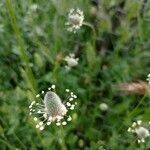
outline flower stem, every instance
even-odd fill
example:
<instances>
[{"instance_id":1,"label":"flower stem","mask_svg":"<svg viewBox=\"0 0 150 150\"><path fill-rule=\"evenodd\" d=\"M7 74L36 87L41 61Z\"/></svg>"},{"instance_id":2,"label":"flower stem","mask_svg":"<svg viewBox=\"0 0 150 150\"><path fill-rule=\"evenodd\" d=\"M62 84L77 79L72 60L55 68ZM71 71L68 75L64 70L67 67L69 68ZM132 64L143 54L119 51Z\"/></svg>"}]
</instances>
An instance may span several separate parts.
<instances>
[{"instance_id":1,"label":"flower stem","mask_svg":"<svg viewBox=\"0 0 150 150\"><path fill-rule=\"evenodd\" d=\"M62 126L61 125L59 132L60 130L59 134L61 147L61 150L67 150L65 142L65 136L64 131Z\"/></svg>"},{"instance_id":2,"label":"flower stem","mask_svg":"<svg viewBox=\"0 0 150 150\"><path fill-rule=\"evenodd\" d=\"M83 26L84 25L92 29L93 33L93 45L95 48L96 37L96 33L95 29L92 24L91 24L87 22L83 22Z\"/></svg>"},{"instance_id":3,"label":"flower stem","mask_svg":"<svg viewBox=\"0 0 150 150\"><path fill-rule=\"evenodd\" d=\"M19 26L18 26L15 14L15 11L13 7L12 0L6 0L6 5L8 12L12 27L15 33L18 44L20 48L19 47L20 52L19 50L20 54L19 55L22 62L25 66L25 71L27 75L28 81L31 81L27 83L29 84L28 85L33 93L35 94L36 88L36 84L34 76L30 66L29 60L26 50L26 46L24 41L22 37L22 35L20 31Z\"/></svg>"},{"instance_id":4,"label":"flower stem","mask_svg":"<svg viewBox=\"0 0 150 150\"><path fill-rule=\"evenodd\" d=\"M130 116L131 118L131 116L137 109L142 103L145 98L147 95L146 93L139 102L132 111L128 114L126 118L128 119ZM122 129L123 125L123 123L118 130L119 131Z\"/></svg>"}]
</instances>

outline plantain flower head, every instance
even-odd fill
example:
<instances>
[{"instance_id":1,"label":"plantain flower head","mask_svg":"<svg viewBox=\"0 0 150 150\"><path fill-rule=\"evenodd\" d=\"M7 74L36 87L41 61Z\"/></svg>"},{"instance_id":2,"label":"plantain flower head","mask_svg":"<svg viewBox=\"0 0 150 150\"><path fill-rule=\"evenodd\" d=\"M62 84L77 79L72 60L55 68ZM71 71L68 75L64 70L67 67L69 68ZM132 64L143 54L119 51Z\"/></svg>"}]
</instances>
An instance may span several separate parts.
<instances>
[{"instance_id":1,"label":"plantain flower head","mask_svg":"<svg viewBox=\"0 0 150 150\"><path fill-rule=\"evenodd\" d=\"M77 8L78 9L71 9L68 15L68 22L66 24L68 27L68 31L75 33L76 33L76 31L80 29L80 28L83 24L84 19L84 15L82 11L81 10Z\"/></svg>"},{"instance_id":2,"label":"plantain flower head","mask_svg":"<svg viewBox=\"0 0 150 150\"><path fill-rule=\"evenodd\" d=\"M143 127L142 122L141 120L136 121L138 122L133 122L131 127L128 128L128 132L135 133L137 135L138 139L138 143L142 143L140 142L144 143L146 138L150 137L150 134L149 129L148 129L145 127Z\"/></svg>"},{"instance_id":3,"label":"plantain flower head","mask_svg":"<svg viewBox=\"0 0 150 150\"><path fill-rule=\"evenodd\" d=\"M77 103L78 102L74 102L74 98L75 100L77 97L75 94L68 89L66 89L66 93L67 99L66 99L67 101L63 103L61 99L53 90L55 89L55 85L51 85L53 86L49 87L47 92L42 91L41 94L37 94L36 97L37 99L41 99L40 98L42 94L44 96L42 102L43 103L39 103L35 101L32 102L29 107L30 113L28 114L33 115L34 115L34 120L36 123L36 128L38 128L41 130L43 130L44 129L46 125L50 125L53 122L55 122L57 126L64 125L66 125L68 121L71 121L72 119L70 115L68 115L69 111L70 110L74 110L74 108Z\"/></svg>"},{"instance_id":4,"label":"plantain flower head","mask_svg":"<svg viewBox=\"0 0 150 150\"><path fill-rule=\"evenodd\" d=\"M71 54L68 55L70 56L66 56L64 60L67 62L66 70L67 68L68 70L72 68L73 67L77 66L78 64L79 58L75 58L75 56L72 52Z\"/></svg>"}]
</instances>

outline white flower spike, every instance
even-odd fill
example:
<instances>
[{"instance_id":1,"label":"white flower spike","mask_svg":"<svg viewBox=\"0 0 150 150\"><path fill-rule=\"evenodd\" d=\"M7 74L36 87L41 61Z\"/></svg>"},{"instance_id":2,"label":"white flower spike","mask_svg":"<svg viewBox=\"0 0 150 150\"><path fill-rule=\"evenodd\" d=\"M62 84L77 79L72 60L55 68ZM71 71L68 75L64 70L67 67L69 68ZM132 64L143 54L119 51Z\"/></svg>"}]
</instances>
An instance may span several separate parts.
<instances>
[{"instance_id":1,"label":"white flower spike","mask_svg":"<svg viewBox=\"0 0 150 150\"><path fill-rule=\"evenodd\" d=\"M75 33L76 33L76 31L80 29L80 28L83 24L84 19L84 15L82 11L81 10L77 8L78 9L72 9L69 11L68 18L68 22L66 24L68 27L68 31Z\"/></svg>"},{"instance_id":2,"label":"white flower spike","mask_svg":"<svg viewBox=\"0 0 150 150\"><path fill-rule=\"evenodd\" d=\"M38 128L43 131L46 125L49 126L52 122L56 122L57 127L58 126L63 125L65 126L67 123L68 122L72 120L71 116L69 115L68 114L70 110L74 110L71 108L74 108L77 103L78 102L74 102L74 99L78 97L72 92L71 93L69 89L66 89L66 92L67 100L64 104L61 99L53 90L55 89L55 85L51 85L53 86L49 87L47 92L41 92L41 96L39 93L36 97L37 98L41 97L44 93L45 94L43 99L42 104L38 103L34 101L30 104L29 108L30 112L29 113L30 115L34 115L34 120L37 124L36 123L36 128ZM73 101L71 102L68 100L71 98L73 98Z\"/></svg>"},{"instance_id":3,"label":"white flower spike","mask_svg":"<svg viewBox=\"0 0 150 150\"><path fill-rule=\"evenodd\" d=\"M131 127L128 128L128 132L135 133L137 135L138 139L138 143L142 143L140 142L144 143L146 138L150 137L150 133L148 129L142 126L142 121L140 120L136 121L138 122L133 122Z\"/></svg>"},{"instance_id":4,"label":"white flower spike","mask_svg":"<svg viewBox=\"0 0 150 150\"><path fill-rule=\"evenodd\" d=\"M67 62L67 66L65 66L67 70L69 70L73 67L77 66L78 64L79 58L75 58L75 56L72 52L71 54L68 55L70 56L66 56L64 60Z\"/></svg>"}]
</instances>

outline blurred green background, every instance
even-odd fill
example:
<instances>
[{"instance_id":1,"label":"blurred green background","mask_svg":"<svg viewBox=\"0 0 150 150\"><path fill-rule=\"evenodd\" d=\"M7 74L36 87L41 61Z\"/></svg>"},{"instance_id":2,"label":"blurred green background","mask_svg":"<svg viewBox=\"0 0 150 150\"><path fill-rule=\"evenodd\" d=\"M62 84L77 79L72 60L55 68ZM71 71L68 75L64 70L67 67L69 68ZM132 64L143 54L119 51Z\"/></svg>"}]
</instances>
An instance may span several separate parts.
<instances>
[{"instance_id":1,"label":"blurred green background","mask_svg":"<svg viewBox=\"0 0 150 150\"><path fill-rule=\"evenodd\" d=\"M15 149L29 149L33 150L37 149L54 150L64 149L73 150L79 149L92 150L146 150L150 149L150 141L143 144L137 144L135 136L127 132L127 130L134 120L140 119L146 122L150 121L150 109L149 111L150 102L148 96L144 97L142 104L136 109L132 115L128 115L136 106L143 96L131 95L119 91L116 87L119 83L133 81L138 79L145 80L150 68L150 0L101 0L97 1L83 0L1 0L0 3L0 150ZM65 126L59 128L54 124L48 127L42 132L35 128L35 123L29 115L28 105L35 99L35 95L42 90L46 90L51 84L56 84L57 92L63 96L65 88L69 88L78 96L77 100L78 104L76 108L72 113L73 120ZM91 23L96 31L96 39L94 39L92 30L86 26L82 26L77 34L69 33L66 26L68 12L72 8L78 8L84 12L85 17L85 21ZM65 62L61 59L70 53L75 53L79 60L79 65L67 73L65 69ZM107 112L102 112L98 106L103 102L107 104L109 108Z\"/></svg>"}]
</instances>

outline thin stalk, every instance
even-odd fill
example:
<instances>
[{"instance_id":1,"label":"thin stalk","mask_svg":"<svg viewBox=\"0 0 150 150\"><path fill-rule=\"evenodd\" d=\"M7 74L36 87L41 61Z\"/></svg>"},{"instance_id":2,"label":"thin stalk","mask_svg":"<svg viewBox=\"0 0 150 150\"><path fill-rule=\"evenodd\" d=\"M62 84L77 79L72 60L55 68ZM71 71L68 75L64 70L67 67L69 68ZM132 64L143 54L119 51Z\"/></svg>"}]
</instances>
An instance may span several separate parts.
<instances>
[{"instance_id":1,"label":"thin stalk","mask_svg":"<svg viewBox=\"0 0 150 150\"><path fill-rule=\"evenodd\" d=\"M57 81L57 71L59 66L59 62L56 61L54 65L54 67L52 73L52 77L55 82Z\"/></svg>"},{"instance_id":2,"label":"thin stalk","mask_svg":"<svg viewBox=\"0 0 150 150\"><path fill-rule=\"evenodd\" d=\"M42 44L40 40L39 41L37 37L35 40L34 38L34 43L38 45L38 47L42 49L42 51L41 51L47 59L49 62L53 64L54 62L51 56L51 54L49 50L49 48Z\"/></svg>"},{"instance_id":3,"label":"thin stalk","mask_svg":"<svg viewBox=\"0 0 150 150\"><path fill-rule=\"evenodd\" d=\"M14 150L16 148L14 147L4 140L2 139L0 139L0 142L6 144L4 145L8 145L7 146L10 150Z\"/></svg>"},{"instance_id":4,"label":"thin stalk","mask_svg":"<svg viewBox=\"0 0 150 150\"><path fill-rule=\"evenodd\" d=\"M137 25L138 29L138 33L140 41L141 43L143 40L143 35L142 22L140 14L138 12L137 16L138 26Z\"/></svg>"},{"instance_id":5,"label":"thin stalk","mask_svg":"<svg viewBox=\"0 0 150 150\"><path fill-rule=\"evenodd\" d=\"M137 139L137 138L132 142L131 143L128 149L131 150L133 150L135 147L134 148L135 144L135 143Z\"/></svg>"},{"instance_id":6,"label":"thin stalk","mask_svg":"<svg viewBox=\"0 0 150 150\"><path fill-rule=\"evenodd\" d=\"M83 22L83 26L84 25L92 29L93 35L93 45L95 49L96 36L96 32L95 29L92 24L91 24L87 22Z\"/></svg>"},{"instance_id":7,"label":"thin stalk","mask_svg":"<svg viewBox=\"0 0 150 150\"><path fill-rule=\"evenodd\" d=\"M63 127L61 125L60 129L60 133L61 143L61 149L63 150L67 150L65 142L65 137Z\"/></svg>"},{"instance_id":8,"label":"thin stalk","mask_svg":"<svg viewBox=\"0 0 150 150\"><path fill-rule=\"evenodd\" d=\"M33 93L35 93L36 87L36 83L34 77L34 76L31 69L29 65L29 60L28 56L26 52L26 48L23 38L16 20L15 12L12 4L12 0L6 0L6 5L8 12L12 27L15 33L18 44L20 47L20 58L23 63L24 65L25 63L25 70L27 74L29 80L31 84L31 89Z\"/></svg>"},{"instance_id":9,"label":"thin stalk","mask_svg":"<svg viewBox=\"0 0 150 150\"><path fill-rule=\"evenodd\" d=\"M26 149L26 146L24 144L16 134L14 131L12 134L17 140L20 144L21 146L22 144L23 149ZM3 125L4 123L6 127L9 128L8 124L1 118L3 117L0 117L0 119L3 123Z\"/></svg>"},{"instance_id":10,"label":"thin stalk","mask_svg":"<svg viewBox=\"0 0 150 150\"><path fill-rule=\"evenodd\" d=\"M130 116L131 118L131 116L137 109L142 103L145 98L147 95L148 94L145 94L136 106L127 116L126 118L128 119ZM118 132L122 129L123 125L123 123L118 130Z\"/></svg>"}]
</instances>

